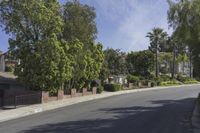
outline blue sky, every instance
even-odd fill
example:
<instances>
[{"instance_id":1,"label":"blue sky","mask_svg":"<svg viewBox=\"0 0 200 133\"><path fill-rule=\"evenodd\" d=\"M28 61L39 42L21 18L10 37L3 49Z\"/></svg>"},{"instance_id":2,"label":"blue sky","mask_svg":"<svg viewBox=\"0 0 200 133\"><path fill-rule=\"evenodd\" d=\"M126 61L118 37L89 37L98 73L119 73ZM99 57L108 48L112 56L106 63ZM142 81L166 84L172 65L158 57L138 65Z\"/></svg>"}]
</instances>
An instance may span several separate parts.
<instances>
[{"instance_id":1,"label":"blue sky","mask_svg":"<svg viewBox=\"0 0 200 133\"><path fill-rule=\"evenodd\" d=\"M149 44L148 38L145 37L147 32L151 31L154 27L160 27L166 30L170 34L171 30L168 29L167 19L167 15L168 5L166 0L79 0L83 3L95 7L97 16L96 20L98 31L98 36L97 41L103 43L104 48L111 47L116 49L120 49L123 51L135 51L147 49ZM6 51L8 47L8 40L9 36L7 35L0 28L0 50ZM62 4L67 0L60 0Z\"/></svg>"}]
</instances>

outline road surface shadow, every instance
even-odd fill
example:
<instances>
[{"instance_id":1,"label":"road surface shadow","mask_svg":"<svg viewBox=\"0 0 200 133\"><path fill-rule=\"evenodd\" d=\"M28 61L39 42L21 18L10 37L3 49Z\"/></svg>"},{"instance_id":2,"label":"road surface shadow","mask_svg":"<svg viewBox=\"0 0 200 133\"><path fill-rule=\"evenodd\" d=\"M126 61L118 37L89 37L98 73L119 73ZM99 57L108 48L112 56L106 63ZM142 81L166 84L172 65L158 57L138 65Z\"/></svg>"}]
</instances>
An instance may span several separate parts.
<instances>
[{"instance_id":1,"label":"road surface shadow","mask_svg":"<svg viewBox=\"0 0 200 133\"><path fill-rule=\"evenodd\" d=\"M55 123L37 126L38 127L32 127L31 129L22 131L19 133L192 133L190 118L191 118L192 108L193 108L195 99L191 98L187 99L177 100L172 100L152 101L152 106L148 107L143 106L138 106L119 108L107 108L95 111L103 115L95 119L82 120L78 121L68 121L60 123ZM107 116L111 116L113 117L104 118L104 114Z\"/></svg>"}]
</instances>

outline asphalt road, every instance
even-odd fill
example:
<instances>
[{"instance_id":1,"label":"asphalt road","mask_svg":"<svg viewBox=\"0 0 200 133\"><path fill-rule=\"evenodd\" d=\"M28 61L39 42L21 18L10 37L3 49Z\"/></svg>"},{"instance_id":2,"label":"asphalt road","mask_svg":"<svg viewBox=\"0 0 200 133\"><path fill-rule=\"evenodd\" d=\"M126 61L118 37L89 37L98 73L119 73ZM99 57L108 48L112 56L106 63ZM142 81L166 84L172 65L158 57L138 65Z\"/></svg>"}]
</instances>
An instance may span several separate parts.
<instances>
[{"instance_id":1,"label":"asphalt road","mask_svg":"<svg viewBox=\"0 0 200 133\"><path fill-rule=\"evenodd\" d=\"M192 133L190 117L191 117L195 102L195 99L200 91L200 86L196 85L192 87L171 88L163 90L150 91L140 92L111 97L103 99L86 102L62 108L18 119L5 122L0 124L0 133Z\"/></svg>"}]
</instances>

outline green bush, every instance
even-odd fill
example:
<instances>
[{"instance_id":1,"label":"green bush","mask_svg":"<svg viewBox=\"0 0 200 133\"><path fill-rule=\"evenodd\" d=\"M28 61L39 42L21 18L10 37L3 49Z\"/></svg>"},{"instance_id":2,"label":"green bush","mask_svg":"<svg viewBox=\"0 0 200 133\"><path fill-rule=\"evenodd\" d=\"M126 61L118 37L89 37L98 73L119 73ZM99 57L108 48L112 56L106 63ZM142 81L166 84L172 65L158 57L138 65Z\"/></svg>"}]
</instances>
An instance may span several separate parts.
<instances>
[{"instance_id":1,"label":"green bush","mask_svg":"<svg viewBox=\"0 0 200 133\"><path fill-rule=\"evenodd\" d=\"M170 81L164 81L160 83L160 86L169 86L176 85L180 85L183 84L176 80L172 80Z\"/></svg>"},{"instance_id":2,"label":"green bush","mask_svg":"<svg viewBox=\"0 0 200 133\"><path fill-rule=\"evenodd\" d=\"M127 79L129 83L136 83L141 79L139 77L131 75L127 76Z\"/></svg>"},{"instance_id":3,"label":"green bush","mask_svg":"<svg viewBox=\"0 0 200 133\"><path fill-rule=\"evenodd\" d=\"M104 90L113 92L122 90L122 85L118 84L105 84L104 86Z\"/></svg>"},{"instance_id":4,"label":"green bush","mask_svg":"<svg viewBox=\"0 0 200 133\"><path fill-rule=\"evenodd\" d=\"M154 82L155 80L156 85L160 86L159 85L161 84L162 80L160 77L155 77Z\"/></svg>"},{"instance_id":5,"label":"green bush","mask_svg":"<svg viewBox=\"0 0 200 133\"><path fill-rule=\"evenodd\" d=\"M104 89L103 86L98 86L97 89L97 93L100 94L102 93Z\"/></svg>"},{"instance_id":6,"label":"green bush","mask_svg":"<svg viewBox=\"0 0 200 133\"><path fill-rule=\"evenodd\" d=\"M199 83L197 80L193 79L189 80L191 81L185 81L184 84L195 84Z\"/></svg>"},{"instance_id":7,"label":"green bush","mask_svg":"<svg viewBox=\"0 0 200 133\"><path fill-rule=\"evenodd\" d=\"M195 79L185 76L184 76L180 74L178 74L177 79L179 81L185 84L194 84L199 82Z\"/></svg>"},{"instance_id":8,"label":"green bush","mask_svg":"<svg viewBox=\"0 0 200 133\"><path fill-rule=\"evenodd\" d=\"M57 96L57 90L55 89L51 89L49 92L49 96Z\"/></svg>"},{"instance_id":9,"label":"green bush","mask_svg":"<svg viewBox=\"0 0 200 133\"><path fill-rule=\"evenodd\" d=\"M170 81L171 79L171 77L167 75L163 75L165 74L161 75L160 76L161 80L164 81Z\"/></svg>"},{"instance_id":10,"label":"green bush","mask_svg":"<svg viewBox=\"0 0 200 133\"><path fill-rule=\"evenodd\" d=\"M171 81L170 76L167 75L164 75L164 74L159 76L159 77L155 77L154 80L155 81L155 85L158 85L158 86L161 85L161 82L163 84L162 82L168 82L168 81ZM165 84L165 83L164 84Z\"/></svg>"},{"instance_id":11,"label":"green bush","mask_svg":"<svg viewBox=\"0 0 200 133\"><path fill-rule=\"evenodd\" d=\"M155 74L150 74L148 75L147 75L146 79L151 80L155 80L156 77Z\"/></svg>"},{"instance_id":12,"label":"green bush","mask_svg":"<svg viewBox=\"0 0 200 133\"><path fill-rule=\"evenodd\" d=\"M190 81L190 78L179 74L177 76L177 80L181 82Z\"/></svg>"},{"instance_id":13,"label":"green bush","mask_svg":"<svg viewBox=\"0 0 200 133\"><path fill-rule=\"evenodd\" d=\"M98 85L99 84L95 81L92 81L90 84L91 89L93 87L97 87Z\"/></svg>"},{"instance_id":14,"label":"green bush","mask_svg":"<svg viewBox=\"0 0 200 133\"><path fill-rule=\"evenodd\" d=\"M155 81L150 80L147 82L151 82L151 87L157 86L157 82Z\"/></svg>"},{"instance_id":15,"label":"green bush","mask_svg":"<svg viewBox=\"0 0 200 133\"><path fill-rule=\"evenodd\" d=\"M5 66L5 72L13 72L14 70L15 69L11 66Z\"/></svg>"}]
</instances>

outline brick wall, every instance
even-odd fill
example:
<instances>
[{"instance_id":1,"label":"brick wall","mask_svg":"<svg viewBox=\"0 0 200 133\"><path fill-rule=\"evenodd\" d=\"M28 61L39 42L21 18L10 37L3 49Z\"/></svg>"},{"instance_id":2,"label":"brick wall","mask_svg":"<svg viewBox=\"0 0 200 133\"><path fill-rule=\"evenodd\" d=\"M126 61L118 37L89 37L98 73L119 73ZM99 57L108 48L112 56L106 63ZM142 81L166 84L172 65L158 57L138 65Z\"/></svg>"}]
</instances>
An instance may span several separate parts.
<instances>
[{"instance_id":1,"label":"brick wall","mask_svg":"<svg viewBox=\"0 0 200 133\"><path fill-rule=\"evenodd\" d=\"M41 95L42 101L41 99L42 103L45 103L49 101L49 92L42 91L42 97Z\"/></svg>"},{"instance_id":2,"label":"brick wall","mask_svg":"<svg viewBox=\"0 0 200 133\"><path fill-rule=\"evenodd\" d=\"M64 91L62 90L58 90L57 100L58 98L58 100L62 100L64 97Z\"/></svg>"},{"instance_id":3,"label":"brick wall","mask_svg":"<svg viewBox=\"0 0 200 133\"><path fill-rule=\"evenodd\" d=\"M76 89L71 89L71 97L75 97L76 95Z\"/></svg>"},{"instance_id":4,"label":"brick wall","mask_svg":"<svg viewBox=\"0 0 200 133\"><path fill-rule=\"evenodd\" d=\"M87 88L83 88L82 91L82 95L84 95L82 96L87 95Z\"/></svg>"},{"instance_id":5,"label":"brick wall","mask_svg":"<svg viewBox=\"0 0 200 133\"><path fill-rule=\"evenodd\" d=\"M93 87L92 90L92 94L97 94L97 87Z\"/></svg>"}]
</instances>

